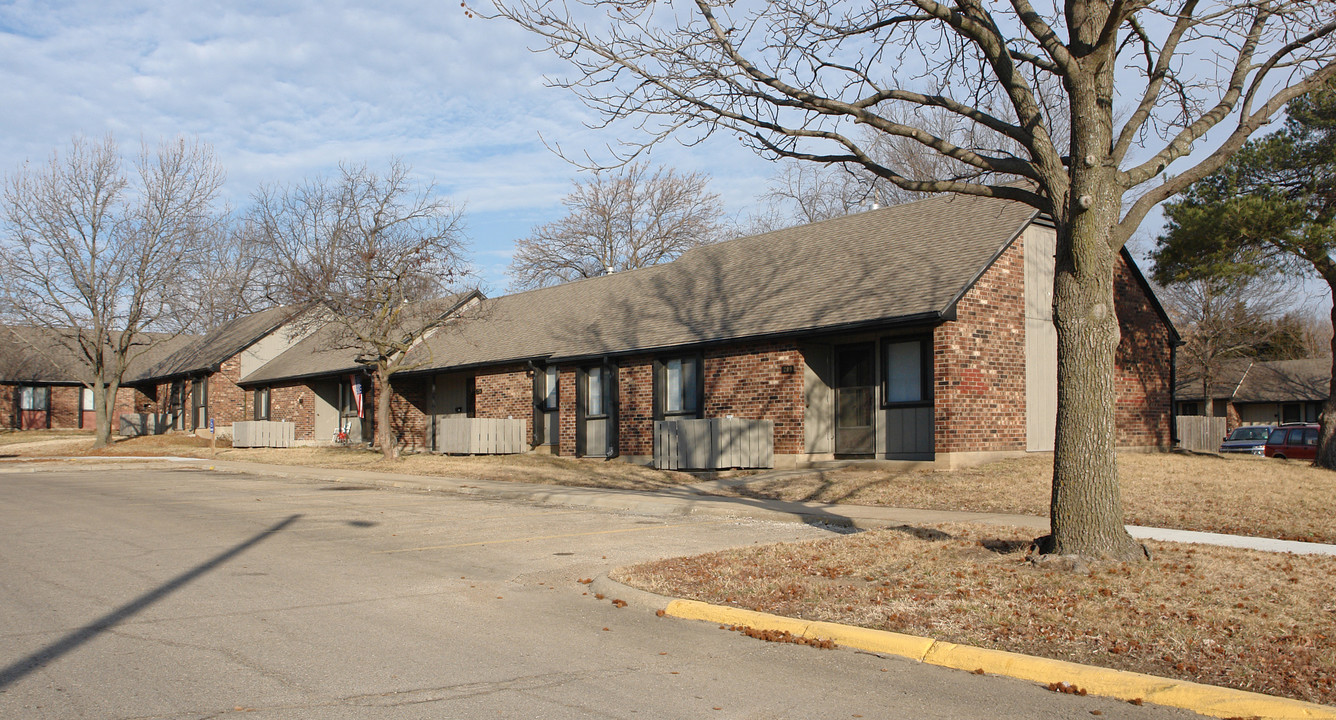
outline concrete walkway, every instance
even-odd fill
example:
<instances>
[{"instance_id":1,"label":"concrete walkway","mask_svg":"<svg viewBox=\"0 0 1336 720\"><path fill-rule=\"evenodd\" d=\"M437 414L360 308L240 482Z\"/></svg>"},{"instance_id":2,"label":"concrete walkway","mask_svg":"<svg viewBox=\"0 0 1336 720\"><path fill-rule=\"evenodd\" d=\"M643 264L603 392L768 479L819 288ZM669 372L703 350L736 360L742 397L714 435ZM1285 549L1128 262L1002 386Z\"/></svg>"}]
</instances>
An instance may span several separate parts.
<instances>
[{"instance_id":1,"label":"concrete walkway","mask_svg":"<svg viewBox=\"0 0 1336 720\"><path fill-rule=\"evenodd\" d=\"M707 495L713 483L668 488L652 492L587 488L503 481L473 480L340 469L328 469L247 462L198 460L200 464L222 470L314 481L338 482L460 494L545 505L596 508L657 515L719 515L781 521L798 521L864 529L888 526L960 522L1026 527L1041 531L1049 529L1048 518L1033 516L840 504L806 503ZM1171 529L1128 526L1129 534L1138 539L1214 545L1275 552L1336 556L1336 545ZM744 479L755 482L758 475Z\"/></svg>"}]
</instances>

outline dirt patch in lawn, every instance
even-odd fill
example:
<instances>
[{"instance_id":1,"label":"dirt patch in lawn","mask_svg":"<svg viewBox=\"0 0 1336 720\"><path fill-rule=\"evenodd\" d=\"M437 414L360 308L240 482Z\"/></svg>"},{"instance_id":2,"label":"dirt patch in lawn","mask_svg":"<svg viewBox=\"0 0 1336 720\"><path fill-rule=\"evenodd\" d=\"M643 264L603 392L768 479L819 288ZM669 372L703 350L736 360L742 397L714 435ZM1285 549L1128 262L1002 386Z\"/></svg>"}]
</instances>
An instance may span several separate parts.
<instances>
[{"instance_id":1,"label":"dirt patch in lawn","mask_svg":"<svg viewBox=\"0 0 1336 720\"><path fill-rule=\"evenodd\" d=\"M571 458L538 454L457 457L426 454L406 455L391 463L385 461L380 453L362 449L348 448L233 449L227 441L219 441L217 455L211 453L209 440L189 435L171 434L126 439L90 454L143 456L166 455L208 458L337 469L345 469L464 479L514 481L580 487L607 488L649 491L698 482L698 478L685 473L662 471L629 463Z\"/></svg>"},{"instance_id":2,"label":"dirt patch in lawn","mask_svg":"<svg viewBox=\"0 0 1336 720\"><path fill-rule=\"evenodd\" d=\"M1336 473L1299 461L1170 453L1125 453L1118 458L1126 521L1137 525L1260 536L1302 541L1336 543L1336 525L1331 514L1336 504ZM889 464L858 464L834 470L818 470L758 480L724 490L720 494L759 498L1047 516L1051 489L1051 455L1038 455L952 471L899 469Z\"/></svg>"},{"instance_id":3,"label":"dirt patch in lawn","mask_svg":"<svg viewBox=\"0 0 1336 720\"><path fill-rule=\"evenodd\" d=\"M1152 562L1109 565L1082 574L1035 568L1023 560L1033 530L950 524L923 528L884 529L812 542L768 545L648 563L618 570L613 578L645 590L797 618L837 622L1081 663L1146 673L1329 704L1336 703L1336 558L1279 554L1206 546L1152 543Z\"/></svg>"}]
</instances>

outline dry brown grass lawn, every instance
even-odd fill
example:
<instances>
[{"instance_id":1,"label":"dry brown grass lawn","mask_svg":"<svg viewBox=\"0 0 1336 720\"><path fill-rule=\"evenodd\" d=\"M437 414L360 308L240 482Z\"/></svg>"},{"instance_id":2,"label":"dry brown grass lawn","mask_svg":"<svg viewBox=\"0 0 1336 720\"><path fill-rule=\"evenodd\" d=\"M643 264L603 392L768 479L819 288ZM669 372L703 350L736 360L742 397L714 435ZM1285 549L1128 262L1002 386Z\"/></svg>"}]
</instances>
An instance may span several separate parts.
<instances>
[{"instance_id":1,"label":"dry brown grass lawn","mask_svg":"<svg viewBox=\"0 0 1336 720\"><path fill-rule=\"evenodd\" d=\"M176 455L337 469L361 470L466 479L516 481L579 487L609 488L650 491L699 481L687 473L661 471L627 463L580 459L537 454L458 457L422 454L408 455L393 463L387 463L379 452L348 448L234 449L225 441L220 441L217 455L211 454L209 440L181 434L169 434L125 439L93 453L99 455Z\"/></svg>"},{"instance_id":2,"label":"dry brown grass lawn","mask_svg":"<svg viewBox=\"0 0 1336 720\"><path fill-rule=\"evenodd\" d=\"M813 542L750 547L687 558L662 560L619 570L614 579L654 592L793 617L858 625L973 645L1231 687L1328 704L1336 703L1336 558L1267 553L1206 546L1151 543L1154 561L1106 566L1083 574L1036 568L1023 560L1033 530L953 524L924 528L885 529Z\"/></svg>"},{"instance_id":3,"label":"dry brown grass lawn","mask_svg":"<svg viewBox=\"0 0 1336 720\"><path fill-rule=\"evenodd\" d=\"M1118 459L1127 522L1138 525L1261 536L1295 540L1336 543L1336 522L1332 515L1336 502L1336 473L1312 467L1306 462L1249 457L1223 457L1207 455L1126 453ZM829 471L813 471L780 479L759 479L724 492L748 497L932 509L1006 513L1047 516L1050 497L1052 456L1039 455L953 471L895 469L884 464L856 465Z\"/></svg>"},{"instance_id":4,"label":"dry brown grass lawn","mask_svg":"<svg viewBox=\"0 0 1336 720\"><path fill-rule=\"evenodd\" d=\"M8 446L23 445L22 451L35 444L43 444L81 440L86 440L91 443L92 431L78 430L0 430L0 447L6 448L6 453L14 449Z\"/></svg>"}]
</instances>

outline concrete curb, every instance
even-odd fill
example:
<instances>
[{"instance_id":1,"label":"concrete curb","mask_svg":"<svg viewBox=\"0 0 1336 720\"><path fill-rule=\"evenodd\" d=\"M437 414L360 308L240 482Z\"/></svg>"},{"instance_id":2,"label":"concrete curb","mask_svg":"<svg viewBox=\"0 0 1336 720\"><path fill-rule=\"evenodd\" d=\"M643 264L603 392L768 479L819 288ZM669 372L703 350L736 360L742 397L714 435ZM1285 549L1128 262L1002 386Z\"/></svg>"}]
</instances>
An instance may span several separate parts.
<instances>
[{"instance_id":1,"label":"concrete curb","mask_svg":"<svg viewBox=\"0 0 1336 720\"><path fill-rule=\"evenodd\" d=\"M837 644L868 651L889 654L944 667L1027 680L1043 684L1066 682L1091 694L1131 701L1135 699L1221 718L1254 717L1270 720L1336 720L1336 708L1290 699L1131 672L1097 667L939 641L934 639L818 621L806 621L689 600L673 599L663 608L667 616L787 632L803 637L829 639Z\"/></svg>"},{"instance_id":2,"label":"concrete curb","mask_svg":"<svg viewBox=\"0 0 1336 720\"><path fill-rule=\"evenodd\" d=\"M594 577L592 583L588 586L590 593L602 593L608 601L620 599L626 602L631 606L656 610L664 610L674 599L629 586L611 579L605 573Z\"/></svg>"}]
</instances>

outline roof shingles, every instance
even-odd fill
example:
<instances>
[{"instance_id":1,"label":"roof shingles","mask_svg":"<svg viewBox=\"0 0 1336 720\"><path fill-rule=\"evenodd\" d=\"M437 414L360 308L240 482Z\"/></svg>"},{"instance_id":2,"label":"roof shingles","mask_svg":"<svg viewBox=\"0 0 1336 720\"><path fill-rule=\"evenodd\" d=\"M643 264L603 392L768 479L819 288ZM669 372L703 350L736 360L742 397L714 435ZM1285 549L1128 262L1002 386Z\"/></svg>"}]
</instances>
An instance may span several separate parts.
<instances>
[{"instance_id":1,"label":"roof shingles","mask_svg":"<svg viewBox=\"0 0 1336 720\"><path fill-rule=\"evenodd\" d=\"M944 196L697 248L666 264L505 296L484 303L476 316L436 335L417 350L431 369L441 369L545 357L556 360L643 351L719 341L754 338L936 315L945 311L1035 215L1032 209L1014 202L963 196Z\"/></svg>"}]
</instances>

